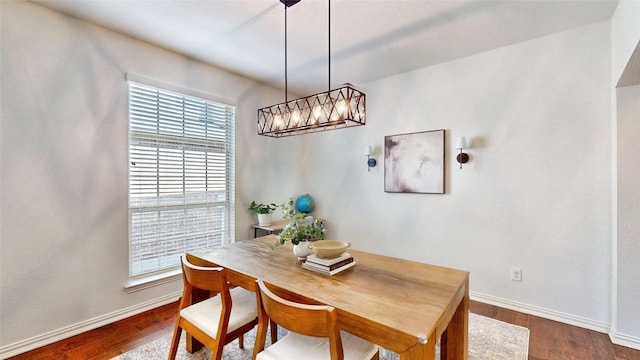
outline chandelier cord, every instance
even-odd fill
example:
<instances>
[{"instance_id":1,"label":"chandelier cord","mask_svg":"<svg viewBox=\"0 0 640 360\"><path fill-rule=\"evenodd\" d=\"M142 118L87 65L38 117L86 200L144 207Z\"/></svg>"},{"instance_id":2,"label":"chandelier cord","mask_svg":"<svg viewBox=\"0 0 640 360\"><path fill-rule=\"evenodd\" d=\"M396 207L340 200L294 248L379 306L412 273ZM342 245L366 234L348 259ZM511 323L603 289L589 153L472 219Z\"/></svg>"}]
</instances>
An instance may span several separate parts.
<instances>
[{"instance_id":1,"label":"chandelier cord","mask_svg":"<svg viewBox=\"0 0 640 360\"><path fill-rule=\"evenodd\" d=\"M288 88L287 69L287 8L288 8L285 4L285 103L289 102L288 101Z\"/></svg>"},{"instance_id":2,"label":"chandelier cord","mask_svg":"<svg viewBox=\"0 0 640 360\"><path fill-rule=\"evenodd\" d=\"M331 19L330 21L331 15L331 0L328 0L328 91L332 90L331 89Z\"/></svg>"}]
</instances>

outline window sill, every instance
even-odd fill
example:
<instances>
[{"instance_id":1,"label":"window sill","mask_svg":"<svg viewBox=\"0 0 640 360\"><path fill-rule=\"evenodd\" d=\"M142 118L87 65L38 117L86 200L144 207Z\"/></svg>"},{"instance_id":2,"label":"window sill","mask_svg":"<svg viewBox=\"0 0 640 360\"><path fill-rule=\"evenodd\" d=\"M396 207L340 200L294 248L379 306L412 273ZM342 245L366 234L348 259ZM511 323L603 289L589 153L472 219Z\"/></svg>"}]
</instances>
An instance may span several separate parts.
<instances>
[{"instance_id":1,"label":"window sill","mask_svg":"<svg viewBox=\"0 0 640 360\"><path fill-rule=\"evenodd\" d=\"M156 274L142 278L134 279L130 279L128 284L125 286L125 290L127 293L131 293L143 290L164 284L180 280L182 277L182 271L178 267L178 269L163 273L159 274Z\"/></svg>"}]
</instances>

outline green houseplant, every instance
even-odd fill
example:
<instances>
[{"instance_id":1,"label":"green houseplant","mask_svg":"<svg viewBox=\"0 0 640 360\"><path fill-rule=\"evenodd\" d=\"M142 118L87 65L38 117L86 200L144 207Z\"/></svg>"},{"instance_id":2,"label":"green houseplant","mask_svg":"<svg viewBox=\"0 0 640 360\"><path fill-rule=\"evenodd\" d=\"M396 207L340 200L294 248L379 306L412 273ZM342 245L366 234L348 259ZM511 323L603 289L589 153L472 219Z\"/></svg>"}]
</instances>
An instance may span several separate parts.
<instances>
[{"instance_id":1,"label":"green houseplant","mask_svg":"<svg viewBox=\"0 0 640 360\"><path fill-rule=\"evenodd\" d=\"M252 201L249 206L248 210L257 215L258 219L258 224L263 226L270 225L272 218L272 214L276 209L277 207L275 203L269 204L257 203L254 201Z\"/></svg>"},{"instance_id":2,"label":"green houseplant","mask_svg":"<svg viewBox=\"0 0 640 360\"><path fill-rule=\"evenodd\" d=\"M254 201L253 200L249 206L248 210L255 214L270 214L274 212L277 207L275 203L269 204L263 204L261 203L259 204Z\"/></svg>"},{"instance_id":3,"label":"green houseplant","mask_svg":"<svg viewBox=\"0 0 640 360\"><path fill-rule=\"evenodd\" d=\"M297 245L302 242L318 240L324 239L325 233L325 228L322 222L317 219L309 220L307 214L296 212L293 208L293 198L290 198L288 202L280 205L283 211L283 219L288 220L282 231L279 235L278 240L273 244L273 248L282 245L287 241L291 241L292 245Z\"/></svg>"}]
</instances>

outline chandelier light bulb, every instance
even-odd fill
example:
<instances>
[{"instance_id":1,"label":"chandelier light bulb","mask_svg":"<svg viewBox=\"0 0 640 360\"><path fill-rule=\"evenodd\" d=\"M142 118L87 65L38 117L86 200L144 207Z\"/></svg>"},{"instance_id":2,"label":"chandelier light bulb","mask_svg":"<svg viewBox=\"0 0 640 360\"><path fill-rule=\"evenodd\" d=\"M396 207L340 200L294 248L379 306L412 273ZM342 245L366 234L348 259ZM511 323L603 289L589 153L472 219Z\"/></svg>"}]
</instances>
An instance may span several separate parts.
<instances>
[{"instance_id":1,"label":"chandelier light bulb","mask_svg":"<svg viewBox=\"0 0 640 360\"><path fill-rule=\"evenodd\" d=\"M300 114L298 110L294 110L292 114L292 119L293 123L297 125L300 122L301 118Z\"/></svg>"},{"instance_id":2,"label":"chandelier light bulb","mask_svg":"<svg viewBox=\"0 0 640 360\"><path fill-rule=\"evenodd\" d=\"M283 128L282 127L283 123L283 119L282 119L281 115L276 115L274 118L274 124L277 129Z\"/></svg>"},{"instance_id":3,"label":"chandelier light bulb","mask_svg":"<svg viewBox=\"0 0 640 360\"><path fill-rule=\"evenodd\" d=\"M313 112L316 122L319 120L322 115L322 109L320 105L315 105L317 106L314 106Z\"/></svg>"},{"instance_id":4,"label":"chandelier light bulb","mask_svg":"<svg viewBox=\"0 0 640 360\"><path fill-rule=\"evenodd\" d=\"M346 104L344 100L341 100L336 103L336 109L338 113L340 116L344 116L345 114L346 108Z\"/></svg>"}]
</instances>

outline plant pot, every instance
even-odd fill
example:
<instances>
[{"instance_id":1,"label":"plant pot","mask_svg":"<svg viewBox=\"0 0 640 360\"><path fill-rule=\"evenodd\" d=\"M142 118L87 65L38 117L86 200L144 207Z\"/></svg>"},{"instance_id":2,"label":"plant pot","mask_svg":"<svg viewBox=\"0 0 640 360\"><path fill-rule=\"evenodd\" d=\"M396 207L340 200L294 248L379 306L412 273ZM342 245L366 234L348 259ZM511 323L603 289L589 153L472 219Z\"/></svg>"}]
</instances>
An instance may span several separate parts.
<instances>
[{"instance_id":1,"label":"plant pot","mask_svg":"<svg viewBox=\"0 0 640 360\"><path fill-rule=\"evenodd\" d=\"M270 225L272 221L272 213L268 213L270 214L257 214L258 220L258 225L265 226Z\"/></svg>"},{"instance_id":2,"label":"plant pot","mask_svg":"<svg viewBox=\"0 0 640 360\"><path fill-rule=\"evenodd\" d=\"M302 241L297 244L298 245L293 245L293 251L294 255L298 257L298 260L306 260L307 256L312 254L313 252L308 246L308 242L306 241Z\"/></svg>"}]
</instances>

